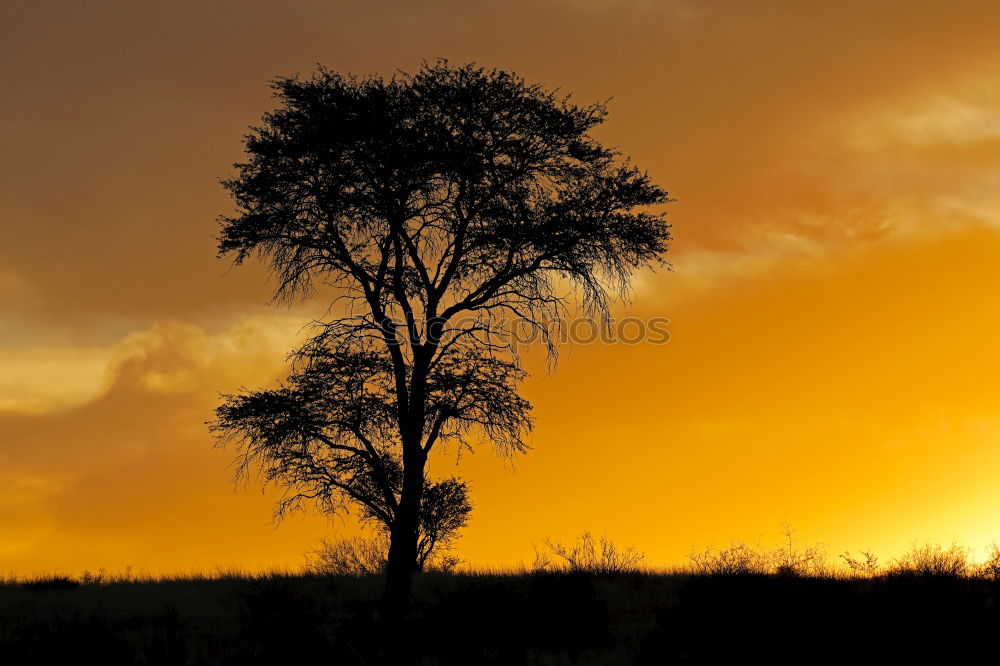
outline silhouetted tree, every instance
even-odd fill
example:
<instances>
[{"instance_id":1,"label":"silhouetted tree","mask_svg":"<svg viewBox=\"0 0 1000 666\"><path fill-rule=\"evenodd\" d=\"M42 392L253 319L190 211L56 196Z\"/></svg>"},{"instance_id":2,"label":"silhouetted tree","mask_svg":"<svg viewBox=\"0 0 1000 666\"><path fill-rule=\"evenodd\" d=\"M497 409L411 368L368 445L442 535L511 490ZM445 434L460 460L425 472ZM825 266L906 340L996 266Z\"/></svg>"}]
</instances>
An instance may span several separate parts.
<instances>
[{"instance_id":1,"label":"silhouetted tree","mask_svg":"<svg viewBox=\"0 0 1000 666\"><path fill-rule=\"evenodd\" d=\"M225 184L236 200L237 214L223 218L218 250L239 264L255 255L269 266L277 280L276 300L312 294L320 284L337 290L330 319L298 356L307 365L329 363L329 374L365 396L357 401L339 388L296 415L332 426L339 438L313 436L310 446L326 445L315 473L330 474L330 485L390 523L386 594L390 609L405 605L417 561L421 507L428 494L427 459L435 444L449 440L466 447L485 441L507 455L527 449L522 436L530 428L529 405L515 393L524 376L511 333L534 335L556 357L554 328L575 296L587 313L606 316L610 295L627 291L634 270L661 261L670 235L661 211L636 208L667 203L667 194L619 154L588 135L607 116L603 105L578 106L511 73L439 62L391 79L347 77L321 68L309 78L279 78L272 84L280 103L244 140L248 158ZM238 421L221 418L219 428L232 429ZM278 392L270 397L294 401L295 394Z\"/></svg>"},{"instance_id":2,"label":"silhouetted tree","mask_svg":"<svg viewBox=\"0 0 1000 666\"><path fill-rule=\"evenodd\" d=\"M331 350L321 335L297 353L299 367L280 388L226 396L211 425L223 444L232 442L238 447L237 476L242 476L252 469L262 469L265 483L274 483L286 489L275 510L278 519L307 500L317 502L331 515L347 508L347 502L361 509L359 517L391 535L403 486L403 469L394 439L395 400L390 363L377 352L341 341ZM500 413L494 409L487 413L474 402L492 398L492 406L509 412L524 406L509 387L506 396L486 386L505 374L494 363L468 369L464 376L453 364L443 363L428 380L431 386L447 381L440 391L431 389L429 410L454 410L460 416L443 422L460 424L460 419L478 418L484 422ZM466 484L455 477L436 481L425 478L418 522L417 567L421 571L438 546L449 544L466 524L472 508ZM441 434L447 438L456 434L449 424ZM472 394L466 387L473 387L479 395ZM458 377L463 387L452 383Z\"/></svg>"}]
</instances>

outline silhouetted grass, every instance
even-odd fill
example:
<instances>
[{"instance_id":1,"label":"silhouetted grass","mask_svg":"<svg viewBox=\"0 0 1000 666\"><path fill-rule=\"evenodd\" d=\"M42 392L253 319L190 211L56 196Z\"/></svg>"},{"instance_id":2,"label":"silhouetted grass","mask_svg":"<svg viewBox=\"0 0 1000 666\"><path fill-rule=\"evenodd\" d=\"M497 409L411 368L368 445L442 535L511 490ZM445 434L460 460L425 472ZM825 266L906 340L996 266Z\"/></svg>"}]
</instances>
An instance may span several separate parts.
<instances>
[{"instance_id":1,"label":"silhouetted grass","mask_svg":"<svg viewBox=\"0 0 1000 666\"><path fill-rule=\"evenodd\" d=\"M637 664L714 663L759 656L771 663L828 663L942 659L946 661L995 656L1000 617L996 602L1000 585L994 578L936 572L901 575L897 570L870 577L844 575L712 574L629 572L609 575L575 571L428 573L417 578L414 608L408 623L417 664ZM214 577L124 580L118 576L66 585L66 579L7 581L0 585L0 664L75 663L94 656L103 664L299 664L321 660L334 664L378 664L383 641L377 621L382 580L380 576L239 575L232 572Z\"/></svg>"}]
</instances>

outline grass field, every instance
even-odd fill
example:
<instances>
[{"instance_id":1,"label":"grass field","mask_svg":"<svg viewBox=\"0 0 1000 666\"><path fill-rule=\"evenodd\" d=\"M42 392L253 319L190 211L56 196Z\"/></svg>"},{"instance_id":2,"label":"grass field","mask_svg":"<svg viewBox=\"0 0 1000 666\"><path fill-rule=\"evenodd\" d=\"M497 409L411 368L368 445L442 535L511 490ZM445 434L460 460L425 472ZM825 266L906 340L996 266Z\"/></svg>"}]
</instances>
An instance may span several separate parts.
<instances>
[{"instance_id":1,"label":"grass field","mask_svg":"<svg viewBox=\"0 0 1000 666\"><path fill-rule=\"evenodd\" d=\"M407 636L398 637L418 664L632 664L731 663L762 656L766 663L953 663L973 659L996 660L1000 636L999 582L982 577L941 574L886 574L869 577L780 575L527 572L521 573L429 573L418 576ZM382 582L379 576L268 575L159 580L75 581L56 579L4 583L0 588L0 664L76 664L96 657L98 664L376 664L385 648L377 619Z\"/></svg>"}]
</instances>

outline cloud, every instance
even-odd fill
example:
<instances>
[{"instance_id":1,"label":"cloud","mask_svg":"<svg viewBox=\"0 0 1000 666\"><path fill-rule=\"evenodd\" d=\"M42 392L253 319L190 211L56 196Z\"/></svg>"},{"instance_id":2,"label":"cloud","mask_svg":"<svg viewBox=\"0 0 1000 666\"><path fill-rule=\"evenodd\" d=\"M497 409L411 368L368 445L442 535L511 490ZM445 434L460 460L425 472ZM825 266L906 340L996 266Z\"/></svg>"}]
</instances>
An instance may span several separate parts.
<instances>
[{"instance_id":1,"label":"cloud","mask_svg":"<svg viewBox=\"0 0 1000 666\"><path fill-rule=\"evenodd\" d=\"M870 243L899 243L975 226L1000 227L1000 85L1000 62L993 60L946 72L876 95L869 95L817 116L798 141L789 136L780 137L782 152L771 155L762 152L756 171L744 170L722 200L731 202L709 209L705 223L720 223L727 232L727 243L685 242L694 230L686 228L681 210L675 262L679 279L719 287L755 275L764 276L783 264L837 261L840 256Z\"/></svg>"},{"instance_id":2,"label":"cloud","mask_svg":"<svg viewBox=\"0 0 1000 666\"><path fill-rule=\"evenodd\" d=\"M273 495L235 495L232 491L229 453L215 450L206 426L221 392L270 383L284 373L284 356L299 335L300 319L277 313L267 316L253 316L215 333L187 322L162 322L127 336L111 349L95 351L89 361L81 351L36 349L23 360L25 373L34 365L35 395L47 405L46 411L27 409L24 401L13 411L0 412L0 507L0 568L68 568L135 565L170 569L230 562L243 564L293 562L305 543L271 538L268 524ZM62 388L42 394L45 378L64 379L68 372L83 376L71 403L56 404L66 394ZM313 530L324 521L305 522L283 534ZM56 371L67 358L78 364L73 371Z\"/></svg>"},{"instance_id":3,"label":"cloud","mask_svg":"<svg viewBox=\"0 0 1000 666\"><path fill-rule=\"evenodd\" d=\"M295 315L274 313L249 319L213 334L196 325L177 321L158 322L144 330L132 332L111 346L49 345L18 345L0 348L0 363L5 371L0 377L0 412L47 413L62 411L88 403L109 399L107 394L125 390L146 394L196 394L207 383L216 383L220 388L234 378L235 367L241 377L261 377L272 371L297 338L301 322Z\"/></svg>"},{"instance_id":4,"label":"cloud","mask_svg":"<svg viewBox=\"0 0 1000 666\"><path fill-rule=\"evenodd\" d=\"M903 146L918 148L931 148L943 145L962 147L984 143L992 144L1000 138L1000 89L995 82L1000 65L991 64L960 75L951 80L925 88L856 114L849 131L850 142L860 150L873 152Z\"/></svg>"},{"instance_id":5,"label":"cloud","mask_svg":"<svg viewBox=\"0 0 1000 666\"><path fill-rule=\"evenodd\" d=\"M111 349L101 348L65 346L38 346L25 348L0 348L0 364L5 370L0 376L0 412L44 413L80 405L95 397L102 387L104 376L113 353Z\"/></svg>"}]
</instances>

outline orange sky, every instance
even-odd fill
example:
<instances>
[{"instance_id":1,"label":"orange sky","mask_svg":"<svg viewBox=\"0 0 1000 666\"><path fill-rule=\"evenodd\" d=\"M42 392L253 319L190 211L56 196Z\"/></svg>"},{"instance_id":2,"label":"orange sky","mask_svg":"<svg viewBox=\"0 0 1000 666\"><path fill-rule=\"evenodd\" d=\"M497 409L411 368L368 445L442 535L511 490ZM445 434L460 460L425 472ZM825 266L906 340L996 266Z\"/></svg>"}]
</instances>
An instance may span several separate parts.
<instances>
[{"instance_id":1,"label":"orange sky","mask_svg":"<svg viewBox=\"0 0 1000 666\"><path fill-rule=\"evenodd\" d=\"M670 344L567 347L557 374L536 373L524 389L537 408L532 451L509 467L486 451L462 459L457 471L471 481L476 509L459 551L472 564L504 565L532 559L532 542L593 531L639 547L653 564L679 563L693 545L776 538L783 520L833 552L870 547L887 559L916 539L984 545L1000 535L1000 300L1000 6L993 2L837 2L672 0L500 0L483 2L341 2L5 3L0 10L0 69L6 92L0 114L0 497L0 573L126 567L158 573L228 566L295 566L322 535L353 528L308 515L270 526L271 496L232 489L228 453L214 450L205 426L220 393L276 379L299 326L324 310L321 303L270 309L264 274L257 266L231 271L214 256L215 217L231 206L218 181L241 156L240 136L271 105L266 80L323 64L338 71L391 73L439 57L508 68L588 102L612 97L609 120L598 135L630 155L673 194L674 272L642 275L628 314L670 317ZM435 471L455 474L454 458L437 457Z\"/></svg>"}]
</instances>

